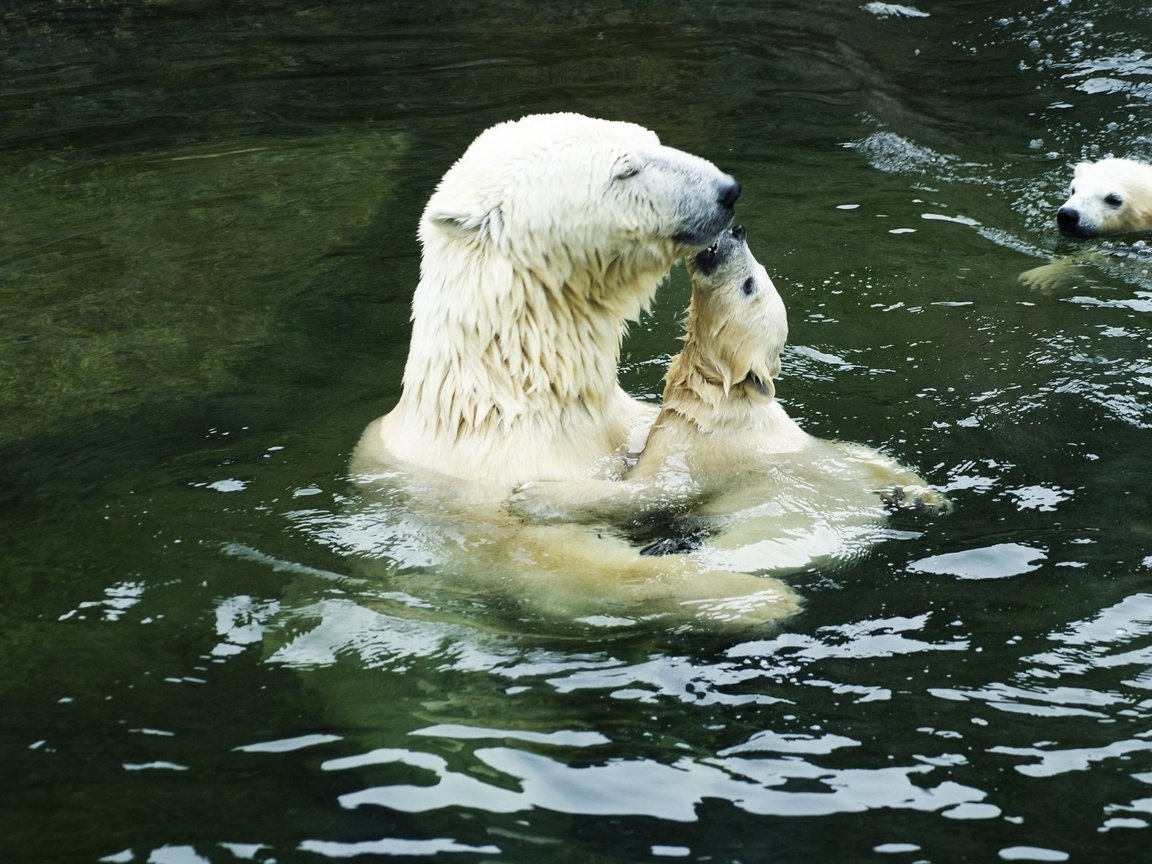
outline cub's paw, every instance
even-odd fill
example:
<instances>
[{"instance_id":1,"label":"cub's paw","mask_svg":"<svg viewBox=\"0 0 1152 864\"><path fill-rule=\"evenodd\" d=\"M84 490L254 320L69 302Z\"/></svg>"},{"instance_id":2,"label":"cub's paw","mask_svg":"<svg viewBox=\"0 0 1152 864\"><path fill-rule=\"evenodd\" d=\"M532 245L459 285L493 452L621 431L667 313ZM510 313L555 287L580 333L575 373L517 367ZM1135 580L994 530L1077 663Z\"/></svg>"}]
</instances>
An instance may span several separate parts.
<instances>
[{"instance_id":1,"label":"cub's paw","mask_svg":"<svg viewBox=\"0 0 1152 864\"><path fill-rule=\"evenodd\" d=\"M881 499L888 509L894 511L911 511L921 513L931 517L941 516L951 512L954 508L954 504L941 492L928 486L906 485L897 485L881 491Z\"/></svg>"},{"instance_id":2,"label":"cub's paw","mask_svg":"<svg viewBox=\"0 0 1152 864\"><path fill-rule=\"evenodd\" d=\"M1033 290L1050 292L1059 289L1075 287L1086 279L1086 263L1069 259L1060 259L1051 263L1023 271L1017 279L1024 286Z\"/></svg>"}]
</instances>

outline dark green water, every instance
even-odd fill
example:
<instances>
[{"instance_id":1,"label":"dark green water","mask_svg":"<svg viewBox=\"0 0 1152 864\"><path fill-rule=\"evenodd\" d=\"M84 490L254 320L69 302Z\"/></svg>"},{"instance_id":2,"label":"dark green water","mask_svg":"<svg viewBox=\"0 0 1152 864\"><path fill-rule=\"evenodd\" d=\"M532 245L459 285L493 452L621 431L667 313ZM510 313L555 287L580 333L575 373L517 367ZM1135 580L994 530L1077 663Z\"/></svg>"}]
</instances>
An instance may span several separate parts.
<instances>
[{"instance_id":1,"label":"dark green water","mask_svg":"<svg viewBox=\"0 0 1152 864\"><path fill-rule=\"evenodd\" d=\"M1047 292L1021 286L1019 273L1079 248L1056 239L1052 221L1073 161L1110 154L1152 158L1152 11L1142 2L919 2L920 17L853 0L751 3L487 3L21 0L0 5L0 542L0 860L16 862L444 861L577 862L1133 862L1152 849L1152 304L1148 257L1126 242ZM417 568L384 585L357 574L357 556L418 564L420 550L342 515L345 462L363 426L395 400L407 344L407 305L417 274L416 220L437 179L477 132L500 119L557 108L636 121L737 176L745 184L737 215L789 306L792 336L778 393L811 432L882 446L949 490L958 511L938 522L897 521L901 535L852 568L794 576L808 609L776 633L616 632L528 620L463 585L440 605L410 606L396 590ZM626 345L625 387L655 395L688 293L681 268Z\"/></svg>"}]
</instances>

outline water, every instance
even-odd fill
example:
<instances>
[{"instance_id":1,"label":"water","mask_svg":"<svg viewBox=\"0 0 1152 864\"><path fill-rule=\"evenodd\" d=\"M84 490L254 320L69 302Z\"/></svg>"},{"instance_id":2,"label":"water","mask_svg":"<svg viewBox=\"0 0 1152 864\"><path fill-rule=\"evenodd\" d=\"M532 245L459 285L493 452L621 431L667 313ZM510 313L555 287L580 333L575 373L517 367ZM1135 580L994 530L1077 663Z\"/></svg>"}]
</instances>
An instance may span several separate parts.
<instances>
[{"instance_id":1,"label":"water","mask_svg":"<svg viewBox=\"0 0 1152 864\"><path fill-rule=\"evenodd\" d=\"M0 375L3 552L0 858L17 862L444 861L1142 861L1152 837L1152 371L1147 330L1152 284L1141 250L1124 241L1049 291L1021 286L1018 274L1081 247L1055 239L1051 222L1073 161L1110 154L1151 157L1152 14L1139 2L932 3L900 8L855 2L405 5L392 3L24 2L0 10L0 214ZM738 215L790 308L791 336L778 393L809 431L883 447L950 491L958 510L938 522L896 519L896 537L853 566L792 577L808 608L779 630L747 633L601 628L535 618L498 593L449 582L422 596L418 567L374 579L363 563L418 562L420 552L371 521L340 522L349 493L342 471L361 428L396 399L418 260L415 221L437 178L482 127L524 112L561 109L630 119L658 130L665 142L710 158L745 184ZM654 397L688 294L680 269L626 345L624 386Z\"/></svg>"}]
</instances>

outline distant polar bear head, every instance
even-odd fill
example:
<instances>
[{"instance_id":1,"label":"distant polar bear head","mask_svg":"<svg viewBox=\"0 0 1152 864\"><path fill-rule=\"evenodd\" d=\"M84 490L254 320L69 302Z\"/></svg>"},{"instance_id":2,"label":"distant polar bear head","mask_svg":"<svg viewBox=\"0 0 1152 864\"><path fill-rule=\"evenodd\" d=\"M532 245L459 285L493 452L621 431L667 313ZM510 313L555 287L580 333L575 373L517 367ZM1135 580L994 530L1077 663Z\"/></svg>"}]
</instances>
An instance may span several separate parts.
<instances>
[{"instance_id":1,"label":"distant polar bear head","mask_svg":"<svg viewBox=\"0 0 1152 864\"><path fill-rule=\"evenodd\" d=\"M1057 211L1057 222L1060 231L1064 236L1087 237L1152 230L1152 165L1129 159L1108 158L1094 163L1081 163L1077 165L1069 189L1069 198Z\"/></svg>"},{"instance_id":2,"label":"distant polar bear head","mask_svg":"<svg viewBox=\"0 0 1152 864\"><path fill-rule=\"evenodd\" d=\"M747 244L745 228L736 226L721 234L714 244L688 260L693 290L686 331L686 348L707 375L727 392L742 384L747 392L766 398L774 397L774 380L781 372L781 356L788 334L786 309L768 273L752 254Z\"/></svg>"},{"instance_id":3,"label":"distant polar bear head","mask_svg":"<svg viewBox=\"0 0 1152 864\"><path fill-rule=\"evenodd\" d=\"M456 250L475 262L496 258L552 288L596 294L595 288L621 287L644 294L640 305L648 303L656 284L674 260L701 249L729 224L740 188L736 181L702 158L662 145L656 134L638 125L566 113L530 116L493 126L481 134L446 174L428 203L419 231L427 260Z\"/></svg>"}]
</instances>

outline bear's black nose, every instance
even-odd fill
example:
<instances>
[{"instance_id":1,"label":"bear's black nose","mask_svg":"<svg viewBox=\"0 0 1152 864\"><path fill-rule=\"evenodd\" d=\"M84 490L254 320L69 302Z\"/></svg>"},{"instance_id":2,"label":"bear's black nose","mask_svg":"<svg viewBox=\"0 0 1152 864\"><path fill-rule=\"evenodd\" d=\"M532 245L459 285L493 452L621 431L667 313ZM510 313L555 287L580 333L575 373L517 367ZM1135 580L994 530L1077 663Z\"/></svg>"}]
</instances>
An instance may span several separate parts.
<instances>
[{"instance_id":1,"label":"bear's black nose","mask_svg":"<svg viewBox=\"0 0 1152 864\"><path fill-rule=\"evenodd\" d=\"M744 241L746 235L746 231L743 225L735 225L731 230L731 234L734 239L738 241Z\"/></svg>"},{"instance_id":2,"label":"bear's black nose","mask_svg":"<svg viewBox=\"0 0 1152 864\"><path fill-rule=\"evenodd\" d=\"M1073 229L1077 227L1079 223L1080 215L1076 209L1068 207L1063 207L1058 210L1057 217L1058 226L1063 229Z\"/></svg>"},{"instance_id":3,"label":"bear's black nose","mask_svg":"<svg viewBox=\"0 0 1152 864\"><path fill-rule=\"evenodd\" d=\"M727 178L725 182L721 183L718 190L718 202L724 209L732 209L741 192L741 185L732 178Z\"/></svg>"}]
</instances>

